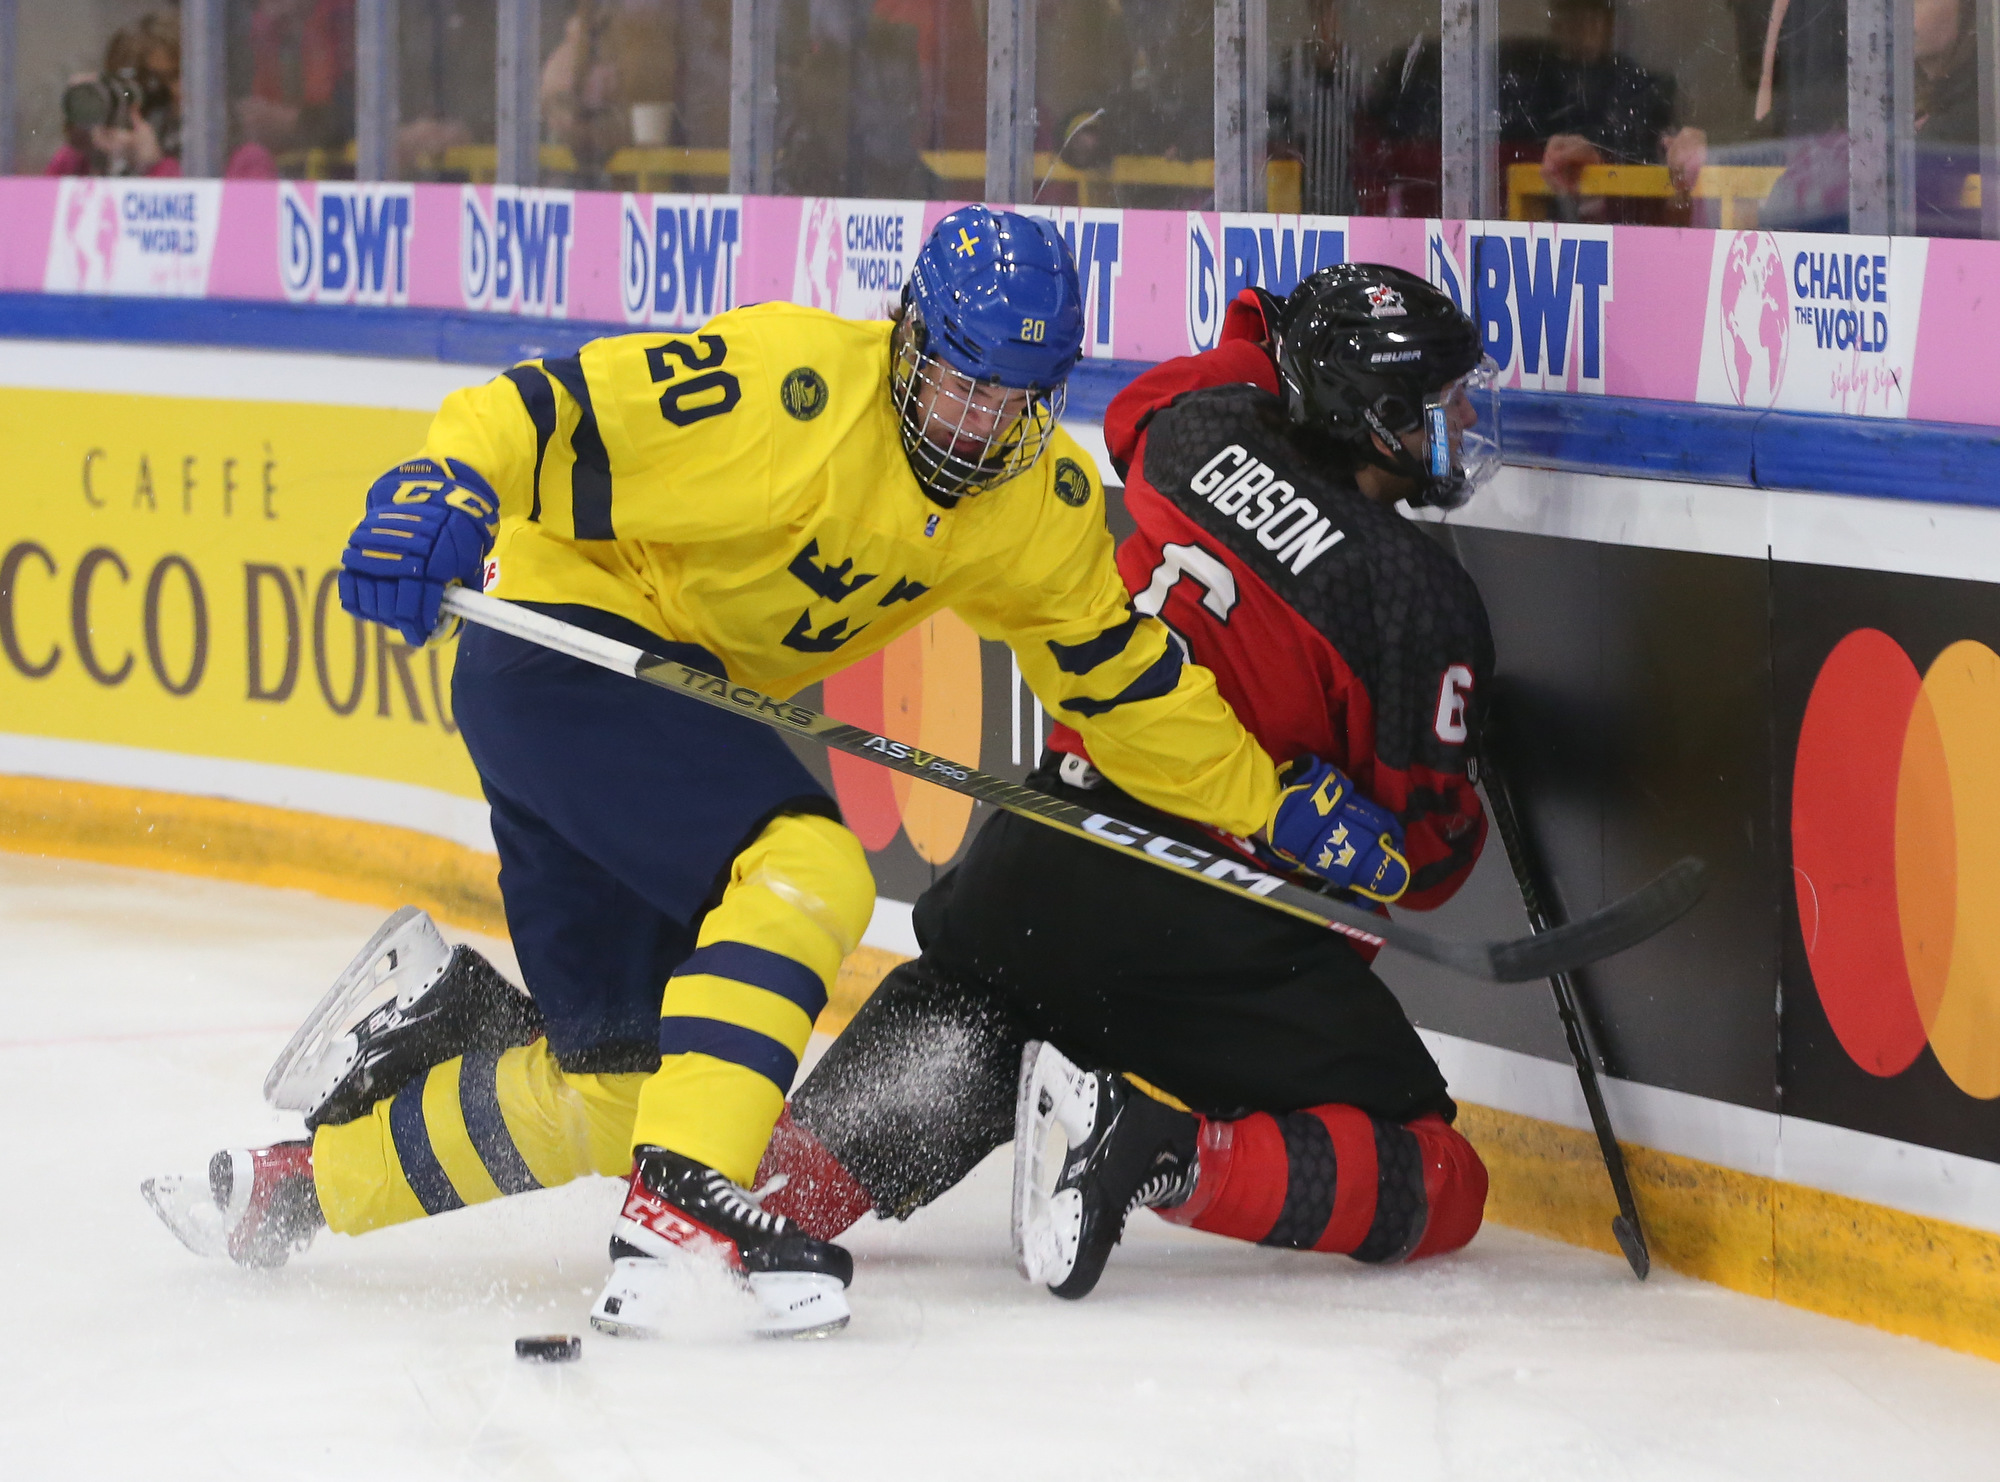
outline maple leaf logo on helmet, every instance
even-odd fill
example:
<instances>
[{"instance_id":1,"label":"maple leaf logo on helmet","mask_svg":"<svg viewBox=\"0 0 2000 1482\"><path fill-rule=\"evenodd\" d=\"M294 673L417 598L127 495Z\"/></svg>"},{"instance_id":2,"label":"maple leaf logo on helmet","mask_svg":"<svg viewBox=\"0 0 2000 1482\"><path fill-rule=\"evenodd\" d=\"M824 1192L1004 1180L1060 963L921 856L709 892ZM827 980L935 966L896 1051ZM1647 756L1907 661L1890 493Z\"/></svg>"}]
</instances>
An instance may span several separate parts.
<instances>
[{"instance_id":1,"label":"maple leaf logo on helmet","mask_svg":"<svg viewBox=\"0 0 2000 1482\"><path fill-rule=\"evenodd\" d=\"M1370 287L1367 293L1372 318L1380 318L1402 316L1408 314L1401 293L1393 287L1383 284Z\"/></svg>"}]
</instances>

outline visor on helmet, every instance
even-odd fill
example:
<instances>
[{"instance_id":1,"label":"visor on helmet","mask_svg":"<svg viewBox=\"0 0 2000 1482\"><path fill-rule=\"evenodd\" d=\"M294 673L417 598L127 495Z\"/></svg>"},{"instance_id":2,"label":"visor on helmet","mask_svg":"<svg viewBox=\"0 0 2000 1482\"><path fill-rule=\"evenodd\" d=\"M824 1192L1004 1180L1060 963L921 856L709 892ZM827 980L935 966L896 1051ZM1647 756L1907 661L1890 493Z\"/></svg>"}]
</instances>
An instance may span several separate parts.
<instances>
[{"instance_id":1,"label":"visor on helmet","mask_svg":"<svg viewBox=\"0 0 2000 1482\"><path fill-rule=\"evenodd\" d=\"M1499 369L1491 357L1482 357L1480 364L1471 371L1426 396L1422 411L1422 486L1420 497L1412 501L1451 510L1463 506L1477 488L1489 480L1501 465L1500 410L1498 392Z\"/></svg>"}]
</instances>

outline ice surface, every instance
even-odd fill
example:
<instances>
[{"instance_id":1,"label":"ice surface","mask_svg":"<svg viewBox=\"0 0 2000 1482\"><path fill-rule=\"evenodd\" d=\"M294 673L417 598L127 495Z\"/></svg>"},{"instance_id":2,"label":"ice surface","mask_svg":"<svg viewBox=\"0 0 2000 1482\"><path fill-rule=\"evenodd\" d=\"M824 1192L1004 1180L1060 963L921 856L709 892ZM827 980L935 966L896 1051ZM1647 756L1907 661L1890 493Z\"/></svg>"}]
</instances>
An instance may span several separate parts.
<instances>
[{"instance_id":1,"label":"ice surface","mask_svg":"<svg viewBox=\"0 0 2000 1482\"><path fill-rule=\"evenodd\" d=\"M257 1088L274 1052L385 912L290 893L0 854L0 1256L9 1342L0 1358L0 1474L8 1478L687 1479L1120 1478L1483 1482L1487 1479L1990 1479L2000 1475L2000 1367L1674 1277L1637 1286L1620 1261L1492 1228L1461 1255L1399 1271L1236 1245L1141 1218L1093 1297L1061 1304L1014 1276L1005 1224L1009 1169L999 1160L908 1225L857 1228L853 1326L818 1345L759 1342L704 1325L684 1340L635 1345L588 1334L579 1364L545 1369L511 1356L517 1334L586 1330L617 1186L599 1179L353 1240L327 1236L285 1271L260 1275L194 1259L159 1226L136 1192L145 1175L202 1168L214 1147L290 1134L298 1124L263 1107Z\"/></svg>"}]
</instances>

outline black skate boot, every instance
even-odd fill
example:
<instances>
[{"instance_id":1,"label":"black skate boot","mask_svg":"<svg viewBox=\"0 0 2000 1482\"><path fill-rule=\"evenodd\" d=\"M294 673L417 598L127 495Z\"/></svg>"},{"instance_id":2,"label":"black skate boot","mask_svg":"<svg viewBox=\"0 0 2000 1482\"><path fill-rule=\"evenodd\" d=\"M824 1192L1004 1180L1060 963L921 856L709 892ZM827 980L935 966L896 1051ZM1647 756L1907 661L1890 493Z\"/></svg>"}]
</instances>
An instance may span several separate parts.
<instances>
[{"instance_id":1,"label":"black skate boot","mask_svg":"<svg viewBox=\"0 0 2000 1482\"><path fill-rule=\"evenodd\" d=\"M805 1235L790 1219L764 1211L748 1194L713 1168L656 1146L638 1147L627 1197L610 1243L614 1270L590 1316L593 1327L616 1336L657 1337L672 1329L678 1275L693 1258L721 1258L756 1298L762 1313L755 1330L763 1336L821 1337L847 1325L850 1314L844 1292L852 1277L852 1259L842 1247Z\"/></svg>"},{"instance_id":2,"label":"black skate boot","mask_svg":"<svg viewBox=\"0 0 2000 1482\"><path fill-rule=\"evenodd\" d=\"M196 1255L228 1258L247 1268L276 1268L307 1247L325 1223L313 1181L310 1141L295 1141L255 1150L221 1150L211 1158L206 1180L174 1176L146 1180L141 1187L142 1195L172 1232Z\"/></svg>"},{"instance_id":3,"label":"black skate boot","mask_svg":"<svg viewBox=\"0 0 2000 1482\"><path fill-rule=\"evenodd\" d=\"M303 1112L308 1130L352 1121L435 1065L464 1054L500 1051L529 1043L543 1034L542 1017L531 1000L467 945L447 946L426 914L408 906L391 918L342 974L285 1049L265 1081L265 1096L274 1106ZM360 1004L387 989L390 995L353 1024L348 1022Z\"/></svg>"},{"instance_id":4,"label":"black skate boot","mask_svg":"<svg viewBox=\"0 0 2000 1482\"><path fill-rule=\"evenodd\" d=\"M1094 1288L1131 1212L1141 1206L1165 1210L1186 1201L1198 1178L1198 1117L1147 1094L1119 1075L1081 1069L1048 1044L1032 1041L1025 1047L1017 1108L1013 1231L1018 1262L1024 1278L1045 1283L1056 1296L1078 1300ZM1061 1128L1068 1147L1059 1155L1049 1146L1051 1125Z\"/></svg>"}]
</instances>

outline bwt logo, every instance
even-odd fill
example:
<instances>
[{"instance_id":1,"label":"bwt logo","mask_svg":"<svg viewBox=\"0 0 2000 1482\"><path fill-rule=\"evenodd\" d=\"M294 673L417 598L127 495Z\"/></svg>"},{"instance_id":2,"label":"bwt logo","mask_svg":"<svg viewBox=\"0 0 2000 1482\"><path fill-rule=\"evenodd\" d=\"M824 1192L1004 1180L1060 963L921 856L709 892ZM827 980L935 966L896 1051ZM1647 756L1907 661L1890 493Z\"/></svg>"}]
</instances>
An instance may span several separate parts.
<instances>
[{"instance_id":1,"label":"bwt logo","mask_svg":"<svg viewBox=\"0 0 2000 1482\"><path fill-rule=\"evenodd\" d=\"M1602 394L1605 389L1605 310L1613 295L1611 235L1608 228L1491 223L1506 230L1466 236L1465 256L1458 256L1435 223L1429 234L1426 275L1478 323L1483 348L1503 370L1503 383L1531 389L1571 389Z\"/></svg>"},{"instance_id":2,"label":"bwt logo","mask_svg":"<svg viewBox=\"0 0 2000 1482\"><path fill-rule=\"evenodd\" d=\"M1222 217L1223 298L1226 305L1245 287L1261 287L1281 299L1290 294L1302 280L1317 270L1344 262L1346 222L1339 218L1280 218L1226 215Z\"/></svg>"},{"instance_id":3,"label":"bwt logo","mask_svg":"<svg viewBox=\"0 0 2000 1482\"><path fill-rule=\"evenodd\" d=\"M1114 209L1082 208L1058 208L1040 214L1061 233L1074 256L1084 297L1084 355L1091 358L1111 358L1114 354L1117 284L1122 274L1123 211Z\"/></svg>"},{"instance_id":4,"label":"bwt logo","mask_svg":"<svg viewBox=\"0 0 2000 1482\"><path fill-rule=\"evenodd\" d=\"M1229 303L1246 287L1261 287L1279 298L1289 295L1307 275L1345 260L1345 218L1224 214L1219 217L1221 241L1219 252L1204 213L1189 213L1186 321L1191 349L1197 352L1214 347Z\"/></svg>"},{"instance_id":5,"label":"bwt logo","mask_svg":"<svg viewBox=\"0 0 2000 1482\"><path fill-rule=\"evenodd\" d=\"M490 212L477 187L465 186L462 192L460 253L462 298L466 307L540 317L567 318L568 282L575 220L573 191L494 186Z\"/></svg>"},{"instance_id":6,"label":"bwt logo","mask_svg":"<svg viewBox=\"0 0 2000 1482\"><path fill-rule=\"evenodd\" d=\"M414 229L414 186L319 183L311 200L295 184L281 183L279 197L279 264L283 288L289 301L399 306L408 303L410 250Z\"/></svg>"},{"instance_id":7,"label":"bwt logo","mask_svg":"<svg viewBox=\"0 0 2000 1482\"><path fill-rule=\"evenodd\" d=\"M621 291L626 321L679 329L693 328L736 305L735 283L743 236L740 196L659 195L648 197L626 194L621 209Z\"/></svg>"}]
</instances>

